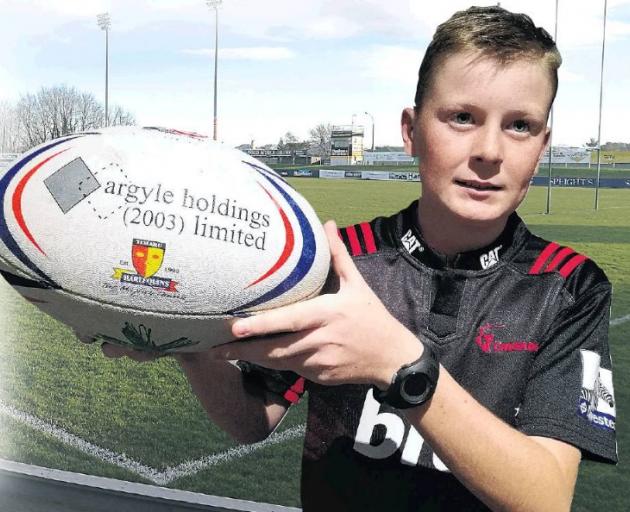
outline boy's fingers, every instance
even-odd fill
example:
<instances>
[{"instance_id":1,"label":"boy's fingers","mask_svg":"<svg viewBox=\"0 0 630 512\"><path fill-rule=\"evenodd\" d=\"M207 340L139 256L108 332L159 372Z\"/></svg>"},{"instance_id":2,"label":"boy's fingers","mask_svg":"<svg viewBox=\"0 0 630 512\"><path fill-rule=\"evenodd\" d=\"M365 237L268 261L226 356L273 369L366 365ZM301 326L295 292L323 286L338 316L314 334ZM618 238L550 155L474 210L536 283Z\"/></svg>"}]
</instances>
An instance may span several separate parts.
<instances>
[{"instance_id":1,"label":"boy's fingers","mask_svg":"<svg viewBox=\"0 0 630 512\"><path fill-rule=\"evenodd\" d=\"M342 280L349 281L358 279L363 280L350 255L347 250L345 245L340 238L338 229L334 221L329 221L324 224L324 228L328 239L331 256L331 264L335 272Z\"/></svg>"},{"instance_id":2,"label":"boy's fingers","mask_svg":"<svg viewBox=\"0 0 630 512\"><path fill-rule=\"evenodd\" d=\"M229 360L242 360L276 369L288 369L291 365L291 360L312 349L312 344L309 340L312 330L293 333L282 333L263 338L239 340L216 346L209 350L210 357L216 360L220 359Z\"/></svg>"},{"instance_id":3,"label":"boy's fingers","mask_svg":"<svg viewBox=\"0 0 630 512\"><path fill-rule=\"evenodd\" d=\"M316 327L320 325L322 320L318 310L320 302L318 296L316 298L282 307L241 319L236 320L232 326L232 334L238 338L253 336L265 336L277 333L297 332Z\"/></svg>"}]
</instances>

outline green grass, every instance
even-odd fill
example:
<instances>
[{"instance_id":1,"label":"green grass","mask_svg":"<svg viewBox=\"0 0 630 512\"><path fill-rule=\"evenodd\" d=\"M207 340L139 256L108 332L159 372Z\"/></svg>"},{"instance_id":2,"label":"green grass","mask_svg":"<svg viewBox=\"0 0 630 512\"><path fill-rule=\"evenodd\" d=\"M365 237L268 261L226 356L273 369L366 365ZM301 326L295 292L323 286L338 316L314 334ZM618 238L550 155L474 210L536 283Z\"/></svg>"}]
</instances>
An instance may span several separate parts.
<instances>
[{"instance_id":1,"label":"green grass","mask_svg":"<svg viewBox=\"0 0 630 512\"><path fill-rule=\"evenodd\" d=\"M21 298L4 282L0 282L0 396L4 403L39 417L99 446L119 452L158 469L226 450L235 445L209 422L174 362L166 358L151 364L139 365L126 360L105 360L96 346L81 346L67 328L47 317ZM544 215L546 189L533 187L520 212L534 232L569 245L593 258L604 268L614 285L613 319L630 314L630 191L601 189L599 211L593 211L593 189L553 189L551 215ZM288 505L298 505L301 440L297 439L286 443L264 448L239 460L217 466L174 482L173 487L207 493ZM574 508L578 512L593 511L597 503L610 512L628 510L622 498L630 478L630 428L625 420L630 414L630 326L630 322L611 328L611 346L615 368L614 376L618 407L618 434L621 463L616 467L586 462L581 467ZM341 225L367 220L376 215L394 213L417 197L421 188L419 183L322 180L298 178L290 182L307 197L323 220L333 218ZM136 481L144 481L132 473L94 459L0 414L0 457L50 467ZM280 428L285 429L304 422L306 404L301 404L289 416Z\"/></svg>"},{"instance_id":2,"label":"green grass","mask_svg":"<svg viewBox=\"0 0 630 512\"><path fill-rule=\"evenodd\" d=\"M32 429L26 428L20 423L0 413L0 454L3 459L27 463L50 468L55 468L87 474L95 474L106 477L121 479L134 482L146 482L134 473L122 469L116 466L103 463L95 463L94 458L76 449L70 448L65 444L52 437Z\"/></svg>"}]
</instances>

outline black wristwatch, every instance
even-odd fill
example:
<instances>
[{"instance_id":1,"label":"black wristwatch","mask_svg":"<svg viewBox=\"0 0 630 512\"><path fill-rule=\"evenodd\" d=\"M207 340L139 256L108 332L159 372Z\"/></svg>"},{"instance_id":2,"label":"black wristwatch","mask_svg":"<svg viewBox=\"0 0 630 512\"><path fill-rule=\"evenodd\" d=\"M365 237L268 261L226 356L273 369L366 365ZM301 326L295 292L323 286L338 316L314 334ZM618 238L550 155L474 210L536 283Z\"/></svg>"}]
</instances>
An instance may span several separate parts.
<instances>
[{"instance_id":1,"label":"black wristwatch","mask_svg":"<svg viewBox=\"0 0 630 512\"><path fill-rule=\"evenodd\" d=\"M405 409L420 406L431 398L435 390L439 374L439 364L437 352L428 344L424 344L424 350L420 358L412 363L402 366L394 375L391 383L387 390L383 391L374 386L373 390L374 398L379 402L400 409Z\"/></svg>"}]
</instances>

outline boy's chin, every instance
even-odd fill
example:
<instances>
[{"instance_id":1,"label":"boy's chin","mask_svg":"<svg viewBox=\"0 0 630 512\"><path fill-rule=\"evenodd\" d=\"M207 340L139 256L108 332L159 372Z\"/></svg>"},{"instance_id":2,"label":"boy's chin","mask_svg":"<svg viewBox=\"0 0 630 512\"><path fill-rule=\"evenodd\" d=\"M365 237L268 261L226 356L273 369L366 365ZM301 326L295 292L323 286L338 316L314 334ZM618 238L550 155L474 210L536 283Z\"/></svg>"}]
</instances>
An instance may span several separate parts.
<instances>
[{"instance_id":1,"label":"boy's chin","mask_svg":"<svg viewBox=\"0 0 630 512\"><path fill-rule=\"evenodd\" d=\"M489 207L479 207L477 208L467 208L456 211L453 212L460 221L470 225L474 225L481 228L486 227L490 228L498 223L504 223L513 211L512 210Z\"/></svg>"}]
</instances>

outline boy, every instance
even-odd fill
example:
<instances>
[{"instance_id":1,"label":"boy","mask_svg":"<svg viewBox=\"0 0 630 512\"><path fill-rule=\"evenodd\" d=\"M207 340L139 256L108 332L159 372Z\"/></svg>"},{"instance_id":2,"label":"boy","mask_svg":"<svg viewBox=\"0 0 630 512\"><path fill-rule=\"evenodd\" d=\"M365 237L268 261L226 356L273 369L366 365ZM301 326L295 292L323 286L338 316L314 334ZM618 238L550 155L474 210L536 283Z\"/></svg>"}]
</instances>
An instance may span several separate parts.
<instances>
[{"instance_id":1,"label":"boy","mask_svg":"<svg viewBox=\"0 0 630 512\"><path fill-rule=\"evenodd\" d=\"M274 429L305 388L309 391L309 413L302 466L302 503L305 511L393 510L569 510L581 456L616 463L613 395L607 333L611 288L603 272L588 258L532 235L515 213L548 141L547 117L556 92L560 56L550 36L525 17L494 6L461 11L439 27L420 67L415 108L402 112L402 135L406 150L419 157L423 196L399 214L339 230L331 222L326 225L339 290L304 302L234 322L233 334L243 342L223 345L203 354L177 356L202 404L216 423L242 442L264 439ZM103 346L106 354L115 357L127 352L112 346ZM240 370L226 362L239 359Z\"/></svg>"}]
</instances>

